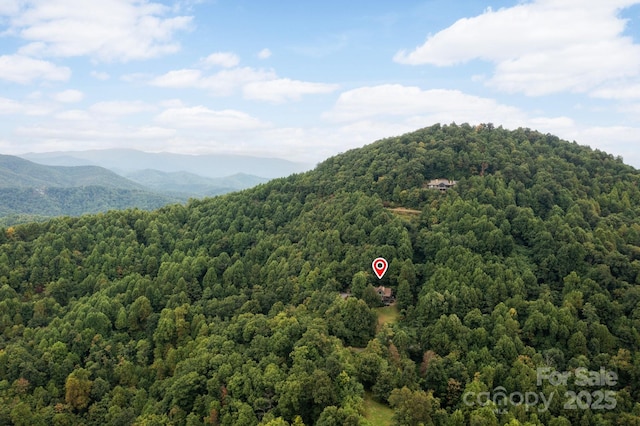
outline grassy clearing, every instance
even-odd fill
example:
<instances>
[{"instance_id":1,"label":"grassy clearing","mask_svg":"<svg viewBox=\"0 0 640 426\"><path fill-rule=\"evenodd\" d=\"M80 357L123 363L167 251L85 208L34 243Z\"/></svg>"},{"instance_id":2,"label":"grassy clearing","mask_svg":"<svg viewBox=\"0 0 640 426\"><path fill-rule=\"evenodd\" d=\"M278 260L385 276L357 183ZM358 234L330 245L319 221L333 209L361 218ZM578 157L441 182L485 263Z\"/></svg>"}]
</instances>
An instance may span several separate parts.
<instances>
[{"instance_id":1,"label":"grassy clearing","mask_svg":"<svg viewBox=\"0 0 640 426\"><path fill-rule=\"evenodd\" d=\"M365 416L372 426L388 426L392 424L392 420L393 410L386 405L374 400L370 392L366 392L364 400L365 412Z\"/></svg>"},{"instance_id":2,"label":"grassy clearing","mask_svg":"<svg viewBox=\"0 0 640 426\"><path fill-rule=\"evenodd\" d=\"M392 305L393 306L387 306L374 309L378 317L378 327L382 327L384 323L393 324L397 322L400 314L396 306Z\"/></svg>"},{"instance_id":3,"label":"grassy clearing","mask_svg":"<svg viewBox=\"0 0 640 426\"><path fill-rule=\"evenodd\" d=\"M400 215L411 216L419 215L423 212L419 210L405 208L401 207L396 207L398 208L388 208L386 209L390 211L396 213Z\"/></svg>"}]
</instances>

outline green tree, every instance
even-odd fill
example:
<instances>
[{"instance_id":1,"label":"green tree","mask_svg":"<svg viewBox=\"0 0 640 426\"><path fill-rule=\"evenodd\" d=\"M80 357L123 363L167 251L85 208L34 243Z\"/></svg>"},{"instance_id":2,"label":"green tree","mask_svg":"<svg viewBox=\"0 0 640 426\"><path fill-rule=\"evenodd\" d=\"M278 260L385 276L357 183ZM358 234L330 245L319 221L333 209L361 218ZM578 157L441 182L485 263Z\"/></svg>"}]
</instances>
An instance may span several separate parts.
<instances>
[{"instance_id":1,"label":"green tree","mask_svg":"<svg viewBox=\"0 0 640 426\"><path fill-rule=\"evenodd\" d=\"M399 425L417 426L422 425L434 425L434 413L439 407L439 400L433 397L432 391L426 392L422 390L412 391L406 386L400 389L394 389L389 396L389 404L394 410L393 418L395 423Z\"/></svg>"},{"instance_id":2,"label":"green tree","mask_svg":"<svg viewBox=\"0 0 640 426\"><path fill-rule=\"evenodd\" d=\"M65 382L65 400L74 410L84 410L89 404L92 385L92 381L89 378L89 373L86 369L79 368L70 373Z\"/></svg>"}]
</instances>

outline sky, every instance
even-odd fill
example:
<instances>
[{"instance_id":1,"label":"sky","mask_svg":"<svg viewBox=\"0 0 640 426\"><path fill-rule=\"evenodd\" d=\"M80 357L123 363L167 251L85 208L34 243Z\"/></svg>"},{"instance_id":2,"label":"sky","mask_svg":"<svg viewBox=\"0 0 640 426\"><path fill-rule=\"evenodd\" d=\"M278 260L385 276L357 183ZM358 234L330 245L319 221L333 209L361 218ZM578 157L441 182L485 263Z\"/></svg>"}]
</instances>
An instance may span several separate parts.
<instances>
[{"instance_id":1,"label":"sky","mask_svg":"<svg viewBox=\"0 0 640 426\"><path fill-rule=\"evenodd\" d=\"M0 0L0 154L115 148L130 148L153 152L243 154L282 158L313 164L350 149L438 123L489 123L509 129L527 127L624 157L624 161L640 169L640 0L534 0L530 1L440 0L423 1L329 0L317 1L209 0Z\"/></svg>"}]
</instances>

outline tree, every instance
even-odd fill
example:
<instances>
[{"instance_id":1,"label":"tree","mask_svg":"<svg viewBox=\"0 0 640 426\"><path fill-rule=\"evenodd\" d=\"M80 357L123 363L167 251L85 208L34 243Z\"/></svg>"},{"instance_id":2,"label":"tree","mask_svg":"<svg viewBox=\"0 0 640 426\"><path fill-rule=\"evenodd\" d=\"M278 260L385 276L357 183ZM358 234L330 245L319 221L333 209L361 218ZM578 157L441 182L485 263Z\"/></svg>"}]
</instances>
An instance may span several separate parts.
<instances>
[{"instance_id":1,"label":"tree","mask_svg":"<svg viewBox=\"0 0 640 426\"><path fill-rule=\"evenodd\" d=\"M363 295L368 285L367 282L367 275L362 271L358 271L353 277L351 284L351 296L358 298L363 298Z\"/></svg>"},{"instance_id":2,"label":"tree","mask_svg":"<svg viewBox=\"0 0 640 426\"><path fill-rule=\"evenodd\" d=\"M83 410L88 406L90 399L90 395L92 386L92 382L89 378L89 373L86 369L79 368L70 373L65 382L65 400L74 410Z\"/></svg>"},{"instance_id":3,"label":"tree","mask_svg":"<svg viewBox=\"0 0 640 426\"><path fill-rule=\"evenodd\" d=\"M399 279L399 283L397 293L396 301L399 309L406 309L413 304L413 296L411 292L410 286L408 281L404 279Z\"/></svg>"},{"instance_id":4,"label":"tree","mask_svg":"<svg viewBox=\"0 0 640 426\"><path fill-rule=\"evenodd\" d=\"M375 332L377 321L377 316L367 305L363 300L353 298L349 298L345 300L338 299L327 313L330 330L338 337L344 340L345 344L360 347L366 346L367 342L372 338Z\"/></svg>"},{"instance_id":5,"label":"tree","mask_svg":"<svg viewBox=\"0 0 640 426\"><path fill-rule=\"evenodd\" d=\"M423 425L433 425L434 421L433 417L435 412L439 407L439 400L433 397L432 391L426 392L422 390L412 391L405 386L401 389L394 389L389 396L389 404L395 411L393 416L394 422L398 425L416 426Z\"/></svg>"},{"instance_id":6,"label":"tree","mask_svg":"<svg viewBox=\"0 0 640 426\"><path fill-rule=\"evenodd\" d=\"M134 331L144 328L147 319L153 311L151 304L148 298L144 296L140 296L132 303L129 309L128 319L128 323L131 330Z\"/></svg>"},{"instance_id":7,"label":"tree","mask_svg":"<svg viewBox=\"0 0 640 426\"><path fill-rule=\"evenodd\" d=\"M367 285L362 296L362 300L371 308L379 307L383 306L381 298L375 290L373 286Z\"/></svg>"}]
</instances>

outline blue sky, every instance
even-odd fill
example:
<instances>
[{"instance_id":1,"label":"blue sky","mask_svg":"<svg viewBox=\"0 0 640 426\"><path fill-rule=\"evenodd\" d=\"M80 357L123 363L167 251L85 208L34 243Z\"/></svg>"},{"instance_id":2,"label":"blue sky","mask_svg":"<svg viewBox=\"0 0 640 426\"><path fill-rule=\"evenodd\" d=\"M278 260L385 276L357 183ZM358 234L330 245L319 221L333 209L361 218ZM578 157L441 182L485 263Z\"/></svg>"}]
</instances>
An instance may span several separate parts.
<instances>
[{"instance_id":1,"label":"blue sky","mask_svg":"<svg viewBox=\"0 0 640 426\"><path fill-rule=\"evenodd\" d=\"M508 128L529 127L624 157L626 162L640 168L640 0L432 1L346 1L114 0L0 0L0 153L11 154L46 151L121 148L184 153L233 153L268 156L312 163L381 138L400 134L437 123L490 122Z\"/></svg>"}]
</instances>

